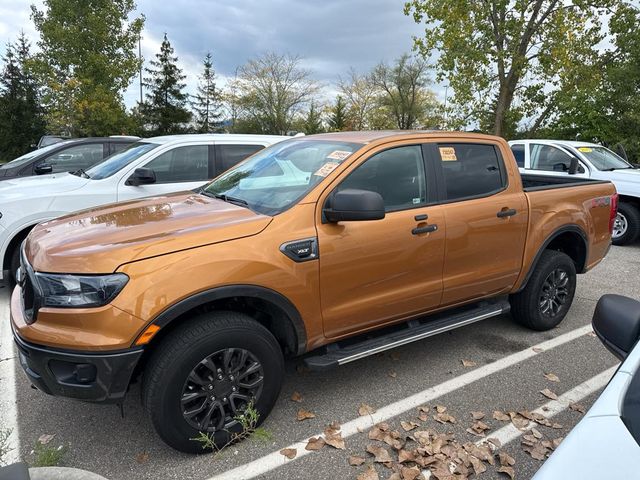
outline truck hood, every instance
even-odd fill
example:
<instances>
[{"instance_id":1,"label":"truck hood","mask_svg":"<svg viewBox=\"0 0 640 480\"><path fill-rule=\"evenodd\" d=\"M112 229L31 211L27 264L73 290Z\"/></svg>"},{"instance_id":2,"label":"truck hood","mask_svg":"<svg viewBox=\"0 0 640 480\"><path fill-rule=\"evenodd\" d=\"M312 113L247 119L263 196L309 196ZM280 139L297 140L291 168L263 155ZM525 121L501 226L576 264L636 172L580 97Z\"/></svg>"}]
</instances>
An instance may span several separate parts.
<instances>
[{"instance_id":1,"label":"truck hood","mask_svg":"<svg viewBox=\"0 0 640 480\"><path fill-rule=\"evenodd\" d=\"M31 198L35 196L49 196L63 193L75 190L84 186L92 180L67 173L67 172L53 174L5 179L0 182L0 199L9 201L24 198Z\"/></svg>"},{"instance_id":2,"label":"truck hood","mask_svg":"<svg viewBox=\"0 0 640 480\"><path fill-rule=\"evenodd\" d=\"M35 270L44 272L96 274L113 272L122 264L177 251L254 235L263 230L271 222L271 217L257 214L248 209L190 192L183 192L174 194L115 204L78 212L38 225L28 237L26 244L26 255Z\"/></svg>"},{"instance_id":3,"label":"truck hood","mask_svg":"<svg viewBox=\"0 0 640 480\"><path fill-rule=\"evenodd\" d=\"M612 181L616 187L617 193L622 194L636 196L640 196L640 169L625 169L621 170L616 170L609 172L599 172L602 178Z\"/></svg>"}]
</instances>

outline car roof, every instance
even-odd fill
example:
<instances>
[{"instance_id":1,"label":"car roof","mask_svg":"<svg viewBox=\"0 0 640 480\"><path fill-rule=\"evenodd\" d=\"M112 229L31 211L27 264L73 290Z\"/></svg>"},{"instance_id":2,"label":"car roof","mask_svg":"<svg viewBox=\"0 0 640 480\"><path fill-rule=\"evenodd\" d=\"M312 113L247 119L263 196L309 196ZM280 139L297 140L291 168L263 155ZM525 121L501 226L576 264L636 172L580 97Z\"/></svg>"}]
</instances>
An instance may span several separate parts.
<instances>
[{"instance_id":1,"label":"car roof","mask_svg":"<svg viewBox=\"0 0 640 480\"><path fill-rule=\"evenodd\" d=\"M556 144L572 146L576 147L581 146L602 147L603 145L598 144L590 142L569 140L540 139L519 139L517 140L513 140L508 143L513 144L513 143L530 142L534 142L544 144Z\"/></svg>"},{"instance_id":2,"label":"car roof","mask_svg":"<svg viewBox=\"0 0 640 480\"><path fill-rule=\"evenodd\" d=\"M245 141L259 141L263 140L272 141L278 141L294 137L279 135L238 134L182 134L178 135L170 135L153 137L145 139L141 139L145 142L160 144L166 144L174 142L195 141L218 141L222 140Z\"/></svg>"},{"instance_id":3,"label":"car roof","mask_svg":"<svg viewBox=\"0 0 640 480\"><path fill-rule=\"evenodd\" d=\"M374 131L360 131L338 132L312 135L301 138L310 140L317 139L322 139L366 144L376 142L382 140L393 140L400 139L411 136L432 137L451 137L452 139L467 138L478 138L497 139L498 137L482 134L470 132L434 130L378 130Z\"/></svg>"}]
</instances>

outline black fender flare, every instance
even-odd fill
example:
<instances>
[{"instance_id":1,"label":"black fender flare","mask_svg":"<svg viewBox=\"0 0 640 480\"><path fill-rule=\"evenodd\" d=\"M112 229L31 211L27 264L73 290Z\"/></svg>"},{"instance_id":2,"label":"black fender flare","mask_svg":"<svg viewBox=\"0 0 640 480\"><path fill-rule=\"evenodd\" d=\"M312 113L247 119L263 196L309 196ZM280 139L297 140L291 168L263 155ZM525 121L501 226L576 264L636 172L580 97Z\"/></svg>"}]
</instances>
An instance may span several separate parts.
<instances>
[{"instance_id":1,"label":"black fender flare","mask_svg":"<svg viewBox=\"0 0 640 480\"><path fill-rule=\"evenodd\" d=\"M184 299L170 306L160 313L151 323L163 328L170 324L174 320L185 313L195 308L217 300L227 299L235 297L254 298L270 303L280 309L288 318L293 326L297 344L295 353L299 355L305 352L307 342L305 325L297 308L283 295L273 290L264 287L252 285L228 285L202 291Z\"/></svg>"},{"instance_id":2,"label":"black fender flare","mask_svg":"<svg viewBox=\"0 0 640 480\"><path fill-rule=\"evenodd\" d=\"M548 247L555 238L565 233L576 233L579 235L583 242L585 250L585 264L582 270L577 273L584 273L586 267L586 263L589 255L589 244L587 235L579 225L571 224L559 228L549 235L545 240L536 254L526 275L521 285L515 293L522 291L526 286L531 276L537 267L539 261L542 254Z\"/></svg>"}]
</instances>

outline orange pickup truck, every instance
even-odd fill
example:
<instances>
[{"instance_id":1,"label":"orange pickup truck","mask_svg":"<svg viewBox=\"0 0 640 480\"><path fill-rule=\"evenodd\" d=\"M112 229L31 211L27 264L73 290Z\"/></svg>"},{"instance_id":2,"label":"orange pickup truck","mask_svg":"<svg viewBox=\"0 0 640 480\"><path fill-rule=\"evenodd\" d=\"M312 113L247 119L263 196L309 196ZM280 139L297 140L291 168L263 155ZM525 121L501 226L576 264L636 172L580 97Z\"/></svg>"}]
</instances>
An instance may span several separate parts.
<instances>
[{"instance_id":1,"label":"orange pickup truck","mask_svg":"<svg viewBox=\"0 0 640 480\"><path fill-rule=\"evenodd\" d=\"M11 319L20 361L32 384L46 393L97 402L120 402L134 379L142 380L143 402L160 437L172 447L189 453L201 450L197 432L206 432L220 445L241 428L236 417L252 403L263 421L278 397L284 373L284 357L304 354L310 369L328 368L510 311L515 321L535 330L551 329L564 318L573 300L577 273L584 273L600 262L609 249L618 196L610 182L520 175L511 151L504 139L476 134L433 132L353 132L293 138L259 152L200 189L78 212L37 226L23 244L17 284L11 299Z\"/></svg>"}]
</instances>

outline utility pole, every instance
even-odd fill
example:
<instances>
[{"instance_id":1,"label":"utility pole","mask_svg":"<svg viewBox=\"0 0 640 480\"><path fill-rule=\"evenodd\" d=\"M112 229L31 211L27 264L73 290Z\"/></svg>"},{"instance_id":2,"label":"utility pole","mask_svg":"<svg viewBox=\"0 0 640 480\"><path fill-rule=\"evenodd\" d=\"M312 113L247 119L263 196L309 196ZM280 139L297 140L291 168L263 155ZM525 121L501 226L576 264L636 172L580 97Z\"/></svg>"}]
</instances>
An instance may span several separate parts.
<instances>
[{"instance_id":1,"label":"utility pole","mask_svg":"<svg viewBox=\"0 0 640 480\"><path fill-rule=\"evenodd\" d=\"M138 48L139 62L139 79L140 99L140 103L142 106L143 102L143 77L142 70L143 70L142 66L141 45L141 33L139 36Z\"/></svg>"}]
</instances>

